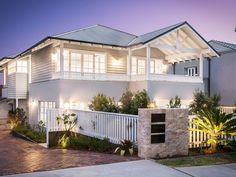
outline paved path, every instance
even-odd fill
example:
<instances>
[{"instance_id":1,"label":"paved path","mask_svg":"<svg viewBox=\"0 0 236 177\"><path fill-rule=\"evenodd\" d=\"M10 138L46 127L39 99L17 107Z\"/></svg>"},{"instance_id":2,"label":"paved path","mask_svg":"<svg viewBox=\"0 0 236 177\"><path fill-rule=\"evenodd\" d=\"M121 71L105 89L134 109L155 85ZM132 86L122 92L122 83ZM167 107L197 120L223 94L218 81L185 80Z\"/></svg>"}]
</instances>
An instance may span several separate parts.
<instances>
[{"instance_id":1,"label":"paved path","mask_svg":"<svg viewBox=\"0 0 236 177\"><path fill-rule=\"evenodd\" d=\"M197 177L236 177L236 163L231 163L233 164L214 165L210 166L205 166L189 167L185 167L177 168L177 169L192 175L192 176Z\"/></svg>"},{"instance_id":2,"label":"paved path","mask_svg":"<svg viewBox=\"0 0 236 177\"><path fill-rule=\"evenodd\" d=\"M8 177L189 177L189 175L187 175L172 168L161 165L156 163L156 162L148 160L140 160L138 161L126 162L109 164L105 165L101 165L85 167L81 167L73 168L43 172L28 173L10 176Z\"/></svg>"},{"instance_id":3,"label":"paved path","mask_svg":"<svg viewBox=\"0 0 236 177\"><path fill-rule=\"evenodd\" d=\"M5 130L2 128L0 128L0 176L5 175L23 173L48 170L62 169L70 167L77 167L93 165L127 161L133 160L137 160L137 157L132 157L128 158L117 155L109 154L98 153L85 151L69 150L53 149L47 149L36 144L14 137L10 134L9 130Z\"/></svg>"}]
</instances>

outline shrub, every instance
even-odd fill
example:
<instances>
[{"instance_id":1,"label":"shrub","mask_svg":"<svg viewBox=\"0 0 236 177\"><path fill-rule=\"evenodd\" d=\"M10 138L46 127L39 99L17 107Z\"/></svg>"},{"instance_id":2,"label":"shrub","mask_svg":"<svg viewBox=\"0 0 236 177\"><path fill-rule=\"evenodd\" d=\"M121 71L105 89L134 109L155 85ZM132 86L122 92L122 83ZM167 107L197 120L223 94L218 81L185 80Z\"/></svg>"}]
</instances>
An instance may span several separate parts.
<instances>
[{"instance_id":1,"label":"shrub","mask_svg":"<svg viewBox=\"0 0 236 177\"><path fill-rule=\"evenodd\" d=\"M132 156L134 152L134 146L132 142L128 140L123 140L122 139L121 144L120 146L116 148L114 152L117 153L119 153L121 156L130 155Z\"/></svg>"},{"instance_id":2,"label":"shrub","mask_svg":"<svg viewBox=\"0 0 236 177\"><path fill-rule=\"evenodd\" d=\"M89 137L82 135L79 135L75 136L71 136L67 137L65 136L59 139L62 141L60 143L60 147L65 148L77 149L82 150L88 150L100 152L111 152L114 146L109 141L109 139L105 138L102 140L95 138Z\"/></svg>"},{"instance_id":3,"label":"shrub","mask_svg":"<svg viewBox=\"0 0 236 177\"><path fill-rule=\"evenodd\" d=\"M209 135L210 136L207 142L209 145L210 143L210 147L208 151L210 153L216 152L219 144L221 143L226 144L228 140L228 136L235 136L236 134L236 120L233 115L234 114L229 114L223 113L218 109L214 110L202 110L198 112L199 116L195 119L194 119L193 123L198 128L191 128L188 130L195 132L203 132ZM221 136L221 135L226 135L222 137Z\"/></svg>"},{"instance_id":4,"label":"shrub","mask_svg":"<svg viewBox=\"0 0 236 177\"><path fill-rule=\"evenodd\" d=\"M125 90L127 91L123 93L121 99L120 97L121 107L121 113L124 113L129 114L131 112L131 108L132 100L134 95L133 94L130 90Z\"/></svg>"},{"instance_id":5,"label":"shrub","mask_svg":"<svg viewBox=\"0 0 236 177\"><path fill-rule=\"evenodd\" d=\"M24 135L30 139L38 143L42 143L46 142L46 134L45 132L41 132L35 131L28 125L18 125L11 130L14 131Z\"/></svg>"},{"instance_id":6,"label":"shrub","mask_svg":"<svg viewBox=\"0 0 236 177\"><path fill-rule=\"evenodd\" d=\"M119 108L117 104L115 102L114 98L109 97L103 94L100 94L100 93L95 96L94 96L92 101L90 105L89 106L90 109L94 111L112 112L116 112L115 113L119 112Z\"/></svg>"},{"instance_id":7,"label":"shrub","mask_svg":"<svg viewBox=\"0 0 236 177\"><path fill-rule=\"evenodd\" d=\"M213 111L217 110L220 105L220 101L221 99L220 95L215 94L215 95L208 97L204 92L200 91L196 91L194 94L194 99L192 103L191 103L189 107L190 107L190 112L194 114L198 114L200 111L205 110L209 110Z\"/></svg>"},{"instance_id":8,"label":"shrub","mask_svg":"<svg viewBox=\"0 0 236 177\"><path fill-rule=\"evenodd\" d=\"M150 101L150 99L148 95L146 90L141 90L143 91L139 91L135 93L133 98L131 102L131 106L130 113L136 115L138 114L138 109L141 108L147 108Z\"/></svg>"},{"instance_id":9,"label":"shrub","mask_svg":"<svg viewBox=\"0 0 236 177\"><path fill-rule=\"evenodd\" d=\"M11 126L9 127L13 128L19 125L24 125L26 124L26 120L27 118L26 113L23 108L16 108L16 110L14 111L9 111L8 116L8 121L7 123Z\"/></svg>"},{"instance_id":10,"label":"shrub","mask_svg":"<svg viewBox=\"0 0 236 177\"><path fill-rule=\"evenodd\" d=\"M174 97L176 98L171 98L168 105L169 108L180 108L181 106L181 99L177 96Z\"/></svg>"}]
</instances>

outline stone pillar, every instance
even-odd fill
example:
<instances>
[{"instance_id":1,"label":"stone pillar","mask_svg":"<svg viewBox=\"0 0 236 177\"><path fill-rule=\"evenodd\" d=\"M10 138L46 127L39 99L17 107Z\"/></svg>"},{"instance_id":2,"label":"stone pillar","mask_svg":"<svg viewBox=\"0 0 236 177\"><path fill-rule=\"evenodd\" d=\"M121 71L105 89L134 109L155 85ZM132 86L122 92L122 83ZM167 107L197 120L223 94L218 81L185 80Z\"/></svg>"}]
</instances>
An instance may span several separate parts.
<instances>
[{"instance_id":1,"label":"stone pillar","mask_svg":"<svg viewBox=\"0 0 236 177\"><path fill-rule=\"evenodd\" d=\"M138 153L139 157L146 158L155 158L162 157L160 158L182 155L188 155L189 136L188 127L188 109L172 108L168 108L166 109L139 109L138 128Z\"/></svg>"}]
</instances>

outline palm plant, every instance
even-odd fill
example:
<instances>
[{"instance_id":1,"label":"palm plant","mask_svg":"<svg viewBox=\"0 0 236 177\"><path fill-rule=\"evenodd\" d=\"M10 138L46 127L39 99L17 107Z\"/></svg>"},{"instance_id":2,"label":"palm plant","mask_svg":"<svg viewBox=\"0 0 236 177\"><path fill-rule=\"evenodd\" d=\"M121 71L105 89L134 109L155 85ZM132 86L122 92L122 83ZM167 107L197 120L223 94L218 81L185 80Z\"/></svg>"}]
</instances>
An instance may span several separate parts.
<instances>
[{"instance_id":1,"label":"palm plant","mask_svg":"<svg viewBox=\"0 0 236 177\"><path fill-rule=\"evenodd\" d=\"M210 144L210 148L208 150L209 154L210 153L216 152L218 147L219 143L228 141L228 136L235 136L236 134L236 120L234 116L234 114L227 114L222 112L218 109L217 109L213 111L207 110L203 110L199 111L199 116L195 119L194 119L192 123L194 124L196 128L191 128L188 130L196 132L203 132L209 135L209 137L207 141L208 144ZM221 136L221 135L225 135L226 136Z\"/></svg>"}]
</instances>

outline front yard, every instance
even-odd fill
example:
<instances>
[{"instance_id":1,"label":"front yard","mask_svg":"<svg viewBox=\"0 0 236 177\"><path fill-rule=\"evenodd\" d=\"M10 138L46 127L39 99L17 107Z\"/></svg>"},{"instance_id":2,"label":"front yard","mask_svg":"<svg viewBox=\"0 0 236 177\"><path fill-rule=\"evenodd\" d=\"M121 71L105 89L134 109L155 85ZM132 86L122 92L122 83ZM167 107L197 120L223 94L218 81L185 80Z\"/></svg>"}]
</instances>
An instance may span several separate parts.
<instances>
[{"instance_id":1,"label":"front yard","mask_svg":"<svg viewBox=\"0 0 236 177\"><path fill-rule=\"evenodd\" d=\"M193 166L212 165L223 164L232 163L236 163L236 152L228 152L230 153L214 154L209 155L193 156L184 157L165 159L157 160L157 162L162 164L165 165L173 167L186 167Z\"/></svg>"}]
</instances>

